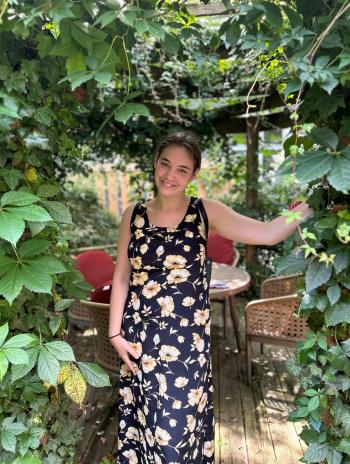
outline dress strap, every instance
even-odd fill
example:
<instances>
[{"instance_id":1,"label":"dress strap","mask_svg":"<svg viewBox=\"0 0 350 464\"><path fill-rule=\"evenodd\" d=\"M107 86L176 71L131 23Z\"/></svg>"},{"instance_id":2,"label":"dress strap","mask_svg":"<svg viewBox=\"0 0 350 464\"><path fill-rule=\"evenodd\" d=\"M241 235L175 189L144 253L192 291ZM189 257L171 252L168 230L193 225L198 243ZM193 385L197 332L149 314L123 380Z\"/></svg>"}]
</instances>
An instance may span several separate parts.
<instances>
[{"instance_id":1,"label":"dress strap","mask_svg":"<svg viewBox=\"0 0 350 464\"><path fill-rule=\"evenodd\" d=\"M135 204L130 221L130 225L131 229L133 224L140 207L144 201L140 200Z\"/></svg>"},{"instance_id":2,"label":"dress strap","mask_svg":"<svg viewBox=\"0 0 350 464\"><path fill-rule=\"evenodd\" d=\"M199 210L204 222L206 232L206 236L208 240L208 238L209 226L207 214L205 209L201 198L199 198L198 201L198 206Z\"/></svg>"}]
</instances>

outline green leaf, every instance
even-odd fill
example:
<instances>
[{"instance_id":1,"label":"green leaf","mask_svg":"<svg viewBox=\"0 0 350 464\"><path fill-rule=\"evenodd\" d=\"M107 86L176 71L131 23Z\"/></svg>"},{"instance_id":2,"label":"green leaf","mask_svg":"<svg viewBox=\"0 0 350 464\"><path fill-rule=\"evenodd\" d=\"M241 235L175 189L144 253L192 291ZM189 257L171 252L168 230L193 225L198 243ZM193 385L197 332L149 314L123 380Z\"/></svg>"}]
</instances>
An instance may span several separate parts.
<instances>
[{"instance_id":1,"label":"green leaf","mask_svg":"<svg viewBox=\"0 0 350 464\"><path fill-rule=\"evenodd\" d=\"M14 190L17 186L19 182L20 179L23 178L23 174L20 170L16 169L6 169L2 168L4 169L0 169L0 174L3 176L6 183L11 190Z\"/></svg>"},{"instance_id":2,"label":"green leaf","mask_svg":"<svg viewBox=\"0 0 350 464\"><path fill-rule=\"evenodd\" d=\"M36 345L36 347L30 348L26 351L29 359L28 363L25 364L13 365L11 369L12 377L12 381L14 381L24 377L26 374L32 370L36 363L37 358L39 353L39 349Z\"/></svg>"},{"instance_id":3,"label":"green leaf","mask_svg":"<svg viewBox=\"0 0 350 464\"><path fill-rule=\"evenodd\" d=\"M60 188L56 185L46 184L44 184L40 186L37 192L37 195L41 197L48 197L55 196L60 190Z\"/></svg>"},{"instance_id":4,"label":"green leaf","mask_svg":"<svg viewBox=\"0 0 350 464\"><path fill-rule=\"evenodd\" d=\"M34 292L45 293L51 294L52 280L49 274L48 274L43 270L39 271L37 267L34 267L28 264L29 265L23 265L21 269L21 276L22 282L25 286L25 287Z\"/></svg>"},{"instance_id":5,"label":"green leaf","mask_svg":"<svg viewBox=\"0 0 350 464\"><path fill-rule=\"evenodd\" d=\"M18 248L18 253L21 258L30 257L35 256L41 253L47 249L50 243L48 240L36 239L33 239L21 242Z\"/></svg>"},{"instance_id":6,"label":"green leaf","mask_svg":"<svg viewBox=\"0 0 350 464\"><path fill-rule=\"evenodd\" d=\"M306 273L305 284L306 282L306 290L308 293L315 289L319 287L330 279L332 271L332 267L330 266L327 267L325 263L320 263L318 260L314 260L309 266Z\"/></svg>"},{"instance_id":7,"label":"green leaf","mask_svg":"<svg viewBox=\"0 0 350 464\"><path fill-rule=\"evenodd\" d=\"M305 153L301 156L297 157L297 163L296 174L299 181L305 183L321 177L329 172L332 166L333 160L333 156L328 153L324 151L310 151Z\"/></svg>"},{"instance_id":8,"label":"green leaf","mask_svg":"<svg viewBox=\"0 0 350 464\"><path fill-rule=\"evenodd\" d=\"M142 116L149 116L149 113L150 114L148 109L145 105L133 103L127 103L119 107L115 114L115 119L120 122L123 122L124 124L130 119L133 114L138 114Z\"/></svg>"},{"instance_id":9,"label":"green leaf","mask_svg":"<svg viewBox=\"0 0 350 464\"><path fill-rule=\"evenodd\" d=\"M341 323L346 322L350 323L350 303L344 302L339 302L325 310L325 321L328 326L334 326Z\"/></svg>"},{"instance_id":10,"label":"green leaf","mask_svg":"<svg viewBox=\"0 0 350 464\"><path fill-rule=\"evenodd\" d=\"M310 463L318 463L318 464L325 460L329 450L329 445L325 444L311 443L310 445L305 452L304 455L305 460Z\"/></svg>"},{"instance_id":11,"label":"green leaf","mask_svg":"<svg viewBox=\"0 0 350 464\"><path fill-rule=\"evenodd\" d=\"M57 359L61 361L75 361L75 357L71 346L67 343L63 341L54 341L44 344L45 348Z\"/></svg>"},{"instance_id":12,"label":"green leaf","mask_svg":"<svg viewBox=\"0 0 350 464\"><path fill-rule=\"evenodd\" d=\"M43 461L39 458L35 456L29 456L28 455L21 457L17 457L16 460L11 464L43 464Z\"/></svg>"},{"instance_id":13,"label":"green leaf","mask_svg":"<svg viewBox=\"0 0 350 464\"><path fill-rule=\"evenodd\" d=\"M54 316L50 319L49 324L49 328L54 336L60 327L62 322L62 317L60 316Z\"/></svg>"},{"instance_id":14,"label":"green leaf","mask_svg":"<svg viewBox=\"0 0 350 464\"><path fill-rule=\"evenodd\" d=\"M101 24L101 28L103 28L112 22L118 17L119 13L119 11L107 11L100 15L99 16L93 24L93 26L95 26L99 24Z\"/></svg>"},{"instance_id":15,"label":"green leaf","mask_svg":"<svg viewBox=\"0 0 350 464\"><path fill-rule=\"evenodd\" d=\"M179 39L175 36L171 34L165 32L165 36L163 41L162 39L162 44L166 51L170 53L171 54L176 55L178 52L180 48L181 43Z\"/></svg>"},{"instance_id":16,"label":"green leaf","mask_svg":"<svg viewBox=\"0 0 350 464\"><path fill-rule=\"evenodd\" d=\"M341 291L339 286L340 285L336 284L327 289L327 295L331 305L334 305L339 299L341 295Z\"/></svg>"},{"instance_id":17,"label":"green leaf","mask_svg":"<svg viewBox=\"0 0 350 464\"><path fill-rule=\"evenodd\" d=\"M25 334L19 334L14 336L7 340L3 347L10 348L20 348L25 347L32 343L34 339L36 338L31 335Z\"/></svg>"},{"instance_id":18,"label":"green leaf","mask_svg":"<svg viewBox=\"0 0 350 464\"><path fill-rule=\"evenodd\" d=\"M234 21L232 22L231 22L226 32L225 36L227 41L231 46L235 46L237 43L240 37L241 32L240 27L238 22Z\"/></svg>"},{"instance_id":19,"label":"green leaf","mask_svg":"<svg viewBox=\"0 0 350 464\"><path fill-rule=\"evenodd\" d=\"M78 362L79 369L88 383L94 387L102 387L111 386L108 374L98 365L93 363Z\"/></svg>"},{"instance_id":20,"label":"green leaf","mask_svg":"<svg viewBox=\"0 0 350 464\"><path fill-rule=\"evenodd\" d=\"M85 71L86 69L85 58L84 54L80 51L78 51L68 57L66 62L66 66L67 72L68 74L72 73L76 71Z\"/></svg>"},{"instance_id":21,"label":"green leaf","mask_svg":"<svg viewBox=\"0 0 350 464\"><path fill-rule=\"evenodd\" d=\"M70 224L72 223L72 219L68 208L63 204L59 202L53 201L42 200L42 202L45 207L49 212L52 218L56 221L63 224Z\"/></svg>"},{"instance_id":22,"label":"green leaf","mask_svg":"<svg viewBox=\"0 0 350 464\"><path fill-rule=\"evenodd\" d=\"M18 365L19 364L26 364L30 361L29 360L27 353L23 349L19 348L4 348L4 346L1 350L12 364Z\"/></svg>"},{"instance_id":23,"label":"green leaf","mask_svg":"<svg viewBox=\"0 0 350 464\"><path fill-rule=\"evenodd\" d=\"M50 353L45 349L40 352L38 362L38 374L42 381L48 383L52 385L56 385L60 366L58 360Z\"/></svg>"},{"instance_id":24,"label":"green leaf","mask_svg":"<svg viewBox=\"0 0 350 464\"><path fill-rule=\"evenodd\" d=\"M266 14L266 18L270 25L275 28L281 28L283 24L283 20L281 12L281 7L269 2L265 2L263 3Z\"/></svg>"},{"instance_id":25,"label":"green leaf","mask_svg":"<svg viewBox=\"0 0 350 464\"><path fill-rule=\"evenodd\" d=\"M33 115L34 119L40 123L44 124L44 125L49 127L51 124L54 117L54 113L52 111L49 107L45 107L43 108L38 108Z\"/></svg>"},{"instance_id":26,"label":"green leaf","mask_svg":"<svg viewBox=\"0 0 350 464\"><path fill-rule=\"evenodd\" d=\"M19 422L14 422L14 417L10 416L12 417L7 417L3 420L2 425L3 428L9 431L15 435L19 435L27 430L26 426L23 423Z\"/></svg>"},{"instance_id":27,"label":"green leaf","mask_svg":"<svg viewBox=\"0 0 350 464\"><path fill-rule=\"evenodd\" d=\"M9 327L7 322L1 326L0 327L0 347L2 346L9 332Z\"/></svg>"},{"instance_id":28,"label":"green leaf","mask_svg":"<svg viewBox=\"0 0 350 464\"><path fill-rule=\"evenodd\" d=\"M277 269L276 273L280 275L291 274L302 272L306 269L310 261L311 258L305 259L304 254L301 250L294 250L291 254L281 258L275 259Z\"/></svg>"},{"instance_id":29,"label":"green leaf","mask_svg":"<svg viewBox=\"0 0 350 464\"><path fill-rule=\"evenodd\" d=\"M27 261L28 265L35 269L35 271L39 273L56 274L66 272L67 270L63 264L54 256L43 256L33 260Z\"/></svg>"},{"instance_id":30,"label":"green leaf","mask_svg":"<svg viewBox=\"0 0 350 464\"><path fill-rule=\"evenodd\" d=\"M13 214L6 211L0 211L0 238L1 238L15 245L23 234L25 227L25 223L23 219Z\"/></svg>"},{"instance_id":31,"label":"green leaf","mask_svg":"<svg viewBox=\"0 0 350 464\"><path fill-rule=\"evenodd\" d=\"M324 147L327 147L336 150L339 140L338 136L335 132L330 129L326 128L313 128L309 135L312 141Z\"/></svg>"},{"instance_id":32,"label":"green leaf","mask_svg":"<svg viewBox=\"0 0 350 464\"><path fill-rule=\"evenodd\" d=\"M9 362L6 356L0 350L0 382L1 382L8 369L9 363Z\"/></svg>"},{"instance_id":33,"label":"green leaf","mask_svg":"<svg viewBox=\"0 0 350 464\"><path fill-rule=\"evenodd\" d=\"M45 209L40 206L36 205L27 205L29 206L17 207L9 207L7 211L14 215L25 220L39 222L46 222L52 220L51 216L48 213Z\"/></svg>"},{"instance_id":34,"label":"green leaf","mask_svg":"<svg viewBox=\"0 0 350 464\"><path fill-rule=\"evenodd\" d=\"M334 157L332 169L328 175L328 180L335 189L344 193L348 193L350 189L350 155L348 154L339 155Z\"/></svg>"},{"instance_id":35,"label":"green leaf","mask_svg":"<svg viewBox=\"0 0 350 464\"><path fill-rule=\"evenodd\" d=\"M61 299L55 303L55 311L63 311L68 308L69 308L72 303L75 300L73 299Z\"/></svg>"},{"instance_id":36,"label":"green leaf","mask_svg":"<svg viewBox=\"0 0 350 464\"><path fill-rule=\"evenodd\" d=\"M1 444L4 449L13 453L15 452L16 446L16 438L14 434L5 429L2 429L0 433Z\"/></svg>"},{"instance_id":37,"label":"green leaf","mask_svg":"<svg viewBox=\"0 0 350 464\"><path fill-rule=\"evenodd\" d=\"M6 192L2 197L0 202L1 206L11 205L14 206L24 206L32 204L39 200L40 198L33 194L21 191L12 191L10 192Z\"/></svg>"},{"instance_id":38,"label":"green leaf","mask_svg":"<svg viewBox=\"0 0 350 464\"><path fill-rule=\"evenodd\" d=\"M320 402L320 398L319 395L315 395L317 396L313 396L308 403L308 411L311 412L315 410L319 407Z\"/></svg>"},{"instance_id":39,"label":"green leaf","mask_svg":"<svg viewBox=\"0 0 350 464\"><path fill-rule=\"evenodd\" d=\"M23 139L24 142L27 147L27 148L31 149L31 148L35 147L39 148L43 150L50 150L49 143L49 139L44 135L36 131L35 131Z\"/></svg>"},{"instance_id":40,"label":"green leaf","mask_svg":"<svg viewBox=\"0 0 350 464\"><path fill-rule=\"evenodd\" d=\"M62 5L52 8L50 8L48 12L49 15L54 21L58 26L62 19L72 18L76 18L75 17L74 13L69 9L73 6L69 5L64 5L60 4Z\"/></svg>"},{"instance_id":41,"label":"green leaf","mask_svg":"<svg viewBox=\"0 0 350 464\"><path fill-rule=\"evenodd\" d=\"M23 285L21 270L18 267L14 267L6 273L0 280L0 293L11 305L15 298L19 295L22 289Z\"/></svg>"}]
</instances>

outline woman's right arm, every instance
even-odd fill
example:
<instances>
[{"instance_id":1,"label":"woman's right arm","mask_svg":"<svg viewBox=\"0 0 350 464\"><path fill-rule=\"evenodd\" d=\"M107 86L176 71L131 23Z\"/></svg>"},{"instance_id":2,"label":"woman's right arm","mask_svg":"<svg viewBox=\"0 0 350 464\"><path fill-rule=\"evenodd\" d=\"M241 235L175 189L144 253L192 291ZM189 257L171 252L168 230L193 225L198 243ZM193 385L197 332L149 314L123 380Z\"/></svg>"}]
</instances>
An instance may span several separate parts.
<instances>
[{"instance_id":1,"label":"woman's right arm","mask_svg":"<svg viewBox=\"0 0 350 464\"><path fill-rule=\"evenodd\" d=\"M123 316L123 312L129 289L129 283L131 272L131 265L128 258L128 245L131 237L130 226L130 222L134 205L130 205L124 212L120 223L118 241L116 264L113 279L110 303L109 336L112 336L120 332ZM139 357L138 353L122 335L120 335L110 340L118 354L129 367L131 371L135 374L135 368L129 357L129 353L135 358Z\"/></svg>"}]
</instances>

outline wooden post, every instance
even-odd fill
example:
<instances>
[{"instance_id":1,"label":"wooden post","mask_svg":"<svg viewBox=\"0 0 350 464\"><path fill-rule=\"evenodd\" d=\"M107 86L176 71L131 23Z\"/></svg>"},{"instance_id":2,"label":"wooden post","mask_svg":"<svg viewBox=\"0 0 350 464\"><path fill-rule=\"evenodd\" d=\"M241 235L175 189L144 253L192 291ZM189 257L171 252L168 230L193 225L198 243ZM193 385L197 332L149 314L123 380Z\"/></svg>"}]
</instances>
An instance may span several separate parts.
<instances>
[{"instance_id":1,"label":"wooden post","mask_svg":"<svg viewBox=\"0 0 350 464\"><path fill-rule=\"evenodd\" d=\"M248 118L247 123L246 142L247 140L246 175L246 207L249 209L258 209L258 178L259 174L258 170L259 166L258 152L259 148L259 132L257 128L256 119ZM252 278L252 284L255 288L256 267L257 265L256 250L256 246L252 245L246 245L246 267Z\"/></svg>"}]
</instances>

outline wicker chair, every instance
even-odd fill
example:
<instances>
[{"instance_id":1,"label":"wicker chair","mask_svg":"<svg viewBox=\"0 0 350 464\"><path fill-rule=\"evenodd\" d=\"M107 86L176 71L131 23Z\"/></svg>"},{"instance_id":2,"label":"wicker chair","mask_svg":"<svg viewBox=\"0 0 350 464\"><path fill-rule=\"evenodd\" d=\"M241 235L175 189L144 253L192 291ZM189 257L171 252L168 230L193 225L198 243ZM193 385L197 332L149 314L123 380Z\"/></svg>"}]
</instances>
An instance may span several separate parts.
<instances>
[{"instance_id":1,"label":"wicker chair","mask_svg":"<svg viewBox=\"0 0 350 464\"><path fill-rule=\"evenodd\" d=\"M271 278L264 281L261 290L261 299L248 303L245 309L246 333L246 357L247 379L249 385L252 380L252 362L251 358L252 348L252 342L260 342L262 347L264 343L288 346L294 346L296 342L303 339L308 329L307 322L305 317L294 317L293 314L298 308L300 303L300 299L296 293L296 282L298 275L292 275L283 277Z\"/></svg>"},{"instance_id":2,"label":"wicker chair","mask_svg":"<svg viewBox=\"0 0 350 464\"><path fill-rule=\"evenodd\" d=\"M96 346L94 356L94 361L99 364L111 374L119 377L120 359L112 346L108 337L109 315L110 306L107 304L91 302L92 301L81 300L80 303L90 315L97 332L96 341Z\"/></svg>"}]
</instances>

